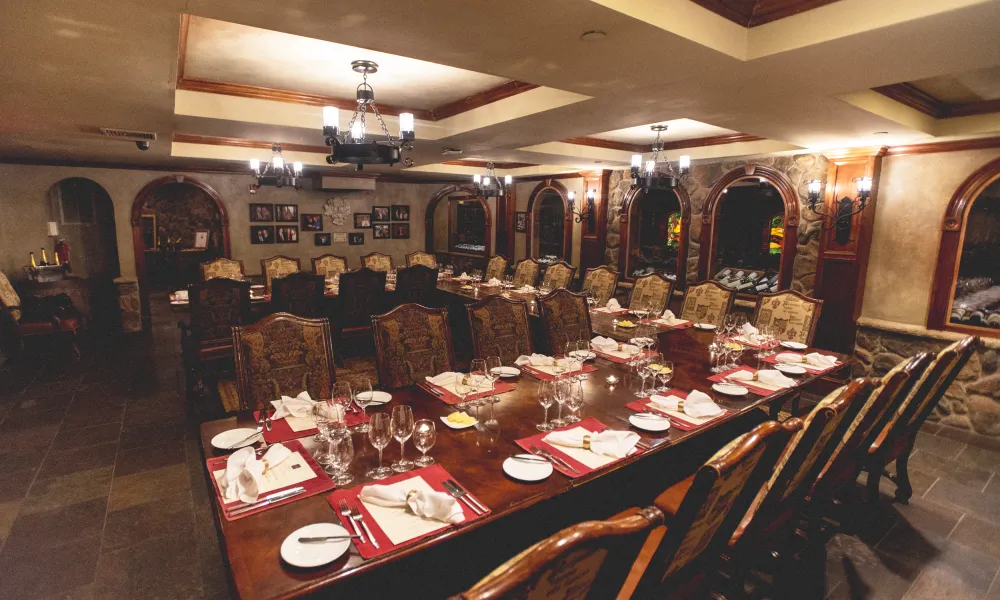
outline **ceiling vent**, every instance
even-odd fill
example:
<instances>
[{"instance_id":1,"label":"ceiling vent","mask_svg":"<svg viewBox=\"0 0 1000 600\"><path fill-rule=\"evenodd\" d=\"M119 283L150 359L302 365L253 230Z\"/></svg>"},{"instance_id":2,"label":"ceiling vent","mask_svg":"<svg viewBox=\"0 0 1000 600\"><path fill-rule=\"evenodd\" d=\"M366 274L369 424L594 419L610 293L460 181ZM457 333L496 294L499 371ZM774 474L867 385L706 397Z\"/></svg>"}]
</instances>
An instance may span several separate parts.
<instances>
[{"instance_id":1,"label":"ceiling vent","mask_svg":"<svg viewBox=\"0 0 1000 600\"><path fill-rule=\"evenodd\" d=\"M128 141L155 141L157 137L156 133L133 130L118 129L110 128L101 128L100 130L104 136Z\"/></svg>"}]
</instances>

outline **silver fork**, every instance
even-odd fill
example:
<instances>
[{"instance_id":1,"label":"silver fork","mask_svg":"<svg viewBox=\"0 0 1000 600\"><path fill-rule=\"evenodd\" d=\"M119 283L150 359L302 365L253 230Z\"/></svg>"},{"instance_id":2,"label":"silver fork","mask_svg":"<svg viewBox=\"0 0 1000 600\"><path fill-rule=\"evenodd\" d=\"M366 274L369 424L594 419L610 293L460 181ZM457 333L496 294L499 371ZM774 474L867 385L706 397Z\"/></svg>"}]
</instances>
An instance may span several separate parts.
<instances>
[{"instance_id":1,"label":"silver fork","mask_svg":"<svg viewBox=\"0 0 1000 600\"><path fill-rule=\"evenodd\" d=\"M450 481L444 481L442 484L448 494L460 501L462 501L466 504L478 515L484 514L477 505L472 502L471 497L467 496L467 492L463 489L451 484Z\"/></svg>"},{"instance_id":2,"label":"silver fork","mask_svg":"<svg viewBox=\"0 0 1000 600\"><path fill-rule=\"evenodd\" d=\"M257 421L257 427L255 432L236 442L232 444L225 449L232 450L244 444L248 441L256 436L261 435L263 430L264 423L262 419Z\"/></svg>"},{"instance_id":3,"label":"silver fork","mask_svg":"<svg viewBox=\"0 0 1000 600\"><path fill-rule=\"evenodd\" d=\"M560 467L568 470L572 472L579 473L579 470L563 460L547 451L533 445L530 445L530 451L536 455L543 456L550 460L554 464Z\"/></svg>"},{"instance_id":4,"label":"silver fork","mask_svg":"<svg viewBox=\"0 0 1000 600\"><path fill-rule=\"evenodd\" d=\"M361 539L362 543L366 543L366 539L353 518L351 509L348 506L346 500L340 499L338 504L340 513L350 522L355 533Z\"/></svg>"},{"instance_id":5,"label":"silver fork","mask_svg":"<svg viewBox=\"0 0 1000 600\"><path fill-rule=\"evenodd\" d=\"M375 548L379 550L379 545L372 534L370 530L356 506L350 507L351 514L351 518L355 521L361 524L368 537L368 539ZM364 540L364 536L362 536L362 540Z\"/></svg>"}]
</instances>

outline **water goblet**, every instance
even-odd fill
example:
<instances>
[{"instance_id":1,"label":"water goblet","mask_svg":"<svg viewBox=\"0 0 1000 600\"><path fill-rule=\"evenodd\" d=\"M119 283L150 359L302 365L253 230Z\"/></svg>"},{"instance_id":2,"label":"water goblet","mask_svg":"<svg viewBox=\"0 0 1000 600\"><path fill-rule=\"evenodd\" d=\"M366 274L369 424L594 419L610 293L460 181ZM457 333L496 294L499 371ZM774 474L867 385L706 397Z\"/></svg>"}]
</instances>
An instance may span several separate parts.
<instances>
[{"instance_id":1,"label":"water goblet","mask_svg":"<svg viewBox=\"0 0 1000 600\"><path fill-rule=\"evenodd\" d=\"M329 466L332 473L332 481L338 486L344 486L352 481L353 477L349 472L349 467L354 457L354 451L351 433L345 429L339 429L331 432L327 445L330 461Z\"/></svg>"},{"instance_id":2,"label":"water goblet","mask_svg":"<svg viewBox=\"0 0 1000 600\"><path fill-rule=\"evenodd\" d=\"M320 465L328 465L330 461L330 456L325 450L326 444L329 440L331 420L330 408L326 402L316 402L313 407L313 414L316 425L317 431L313 438L314 441L319 441L317 453L313 456Z\"/></svg>"},{"instance_id":3,"label":"water goblet","mask_svg":"<svg viewBox=\"0 0 1000 600\"><path fill-rule=\"evenodd\" d=\"M657 372L656 376L659 380L661 384L657 391L661 393L666 393L669 389L668 383L672 379L674 371L674 364L670 361L665 360L660 363L661 367Z\"/></svg>"},{"instance_id":4,"label":"water goblet","mask_svg":"<svg viewBox=\"0 0 1000 600\"><path fill-rule=\"evenodd\" d=\"M435 424L432 420L426 419L422 419L414 422L413 435L413 442L416 448L421 452L421 456L413 462L418 466L423 467L433 464L435 460L426 454L434 445L436 440L436 429Z\"/></svg>"},{"instance_id":5,"label":"water goblet","mask_svg":"<svg viewBox=\"0 0 1000 600\"><path fill-rule=\"evenodd\" d=\"M500 370L503 366L499 356L492 356L486 358L486 371L491 383L491 389L494 389L496 381L500 378ZM494 405L500 401L499 397L495 395L491 395L487 400L490 404L490 415L486 423L487 426L492 426L496 424Z\"/></svg>"},{"instance_id":6,"label":"water goblet","mask_svg":"<svg viewBox=\"0 0 1000 600\"><path fill-rule=\"evenodd\" d=\"M652 365L654 364L650 357L644 357L638 361L637 368L637 373L641 379L641 385L639 390L634 394L638 397L643 398L647 397L646 388L646 381L653 373ZM655 386L655 377L654 379L654 388Z\"/></svg>"},{"instance_id":7,"label":"water goblet","mask_svg":"<svg viewBox=\"0 0 1000 600\"><path fill-rule=\"evenodd\" d=\"M492 385L492 381L487 372L486 359L473 359L470 364L469 381L474 396L485 392L487 385ZM478 397L470 401L470 405L476 409L476 418L479 422L479 410L486 402L483 397Z\"/></svg>"},{"instance_id":8,"label":"water goblet","mask_svg":"<svg viewBox=\"0 0 1000 600\"><path fill-rule=\"evenodd\" d=\"M562 378L553 382L554 386L554 396L557 407L557 418L551 421L552 425L558 428L567 424L562 415L562 410L567 398L569 390L569 379Z\"/></svg>"},{"instance_id":9,"label":"water goblet","mask_svg":"<svg viewBox=\"0 0 1000 600\"><path fill-rule=\"evenodd\" d=\"M347 413L351 410L353 399L351 387L349 383L341 381L334 384L330 402L333 405L339 408L338 412L342 415L342 420L338 420L332 427L339 428L346 428Z\"/></svg>"},{"instance_id":10,"label":"water goblet","mask_svg":"<svg viewBox=\"0 0 1000 600\"><path fill-rule=\"evenodd\" d=\"M355 432L362 433L367 433L370 427L367 416L366 409L374 401L374 396L372 386L369 378L361 378L354 390L355 394L354 399L354 403L361 409L361 422L353 428Z\"/></svg>"},{"instance_id":11,"label":"water goblet","mask_svg":"<svg viewBox=\"0 0 1000 600\"><path fill-rule=\"evenodd\" d=\"M472 388L469 384L467 374L456 373L454 387L456 395L459 397L460 401L455 406L460 410L465 411L470 408L471 405L467 398L472 391Z\"/></svg>"},{"instance_id":12,"label":"water goblet","mask_svg":"<svg viewBox=\"0 0 1000 600\"><path fill-rule=\"evenodd\" d=\"M389 415L385 413L376 413L371 416L369 432L369 439L372 446L376 448L378 452L378 466L366 472L366 476L375 480L380 480L390 476L393 472L391 468L382 466L382 457L383 451L390 443L392 439L391 421Z\"/></svg>"},{"instance_id":13,"label":"water goblet","mask_svg":"<svg viewBox=\"0 0 1000 600\"><path fill-rule=\"evenodd\" d=\"M566 405L570 412L563 420L567 423L575 423L581 420L577 413L583 404L583 386L580 380L569 381L569 390Z\"/></svg>"},{"instance_id":14,"label":"water goblet","mask_svg":"<svg viewBox=\"0 0 1000 600\"><path fill-rule=\"evenodd\" d=\"M539 403L545 410L543 423L536 425L537 430L545 432L552 431L555 427L549 422L548 415L549 409L555 401L555 387L553 381L540 381L538 388L538 394L537 398Z\"/></svg>"},{"instance_id":15,"label":"water goblet","mask_svg":"<svg viewBox=\"0 0 1000 600\"><path fill-rule=\"evenodd\" d=\"M413 433L414 421L411 407L404 405L399 405L392 408L390 427L393 437L399 442L401 451L399 460L392 464L392 470L398 473L406 472L412 469L414 465L413 462L405 458L405 441L409 439Z\"/></svg>"}]
</instances>

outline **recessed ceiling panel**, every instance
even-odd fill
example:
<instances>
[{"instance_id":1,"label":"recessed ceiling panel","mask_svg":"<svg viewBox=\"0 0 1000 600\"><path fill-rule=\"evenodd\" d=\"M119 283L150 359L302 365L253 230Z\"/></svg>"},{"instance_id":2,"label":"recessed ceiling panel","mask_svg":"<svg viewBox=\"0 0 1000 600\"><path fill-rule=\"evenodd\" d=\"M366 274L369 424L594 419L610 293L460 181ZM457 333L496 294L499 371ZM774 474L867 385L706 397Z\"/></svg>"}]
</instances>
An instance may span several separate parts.
<instances>
[{"instance_id":1,"label":"recessed ceiling panel","mask_svg":"<svg viewBox=\"0 0 1000 600\"><path fill-rule=\"evenodd\" d=\"M661 133L661 139L666 142L708 137L735 134L739 132L688 119L678 119L657 123L668 126L668 130ZM596 134L590 136L598 139L628 143L646 143L652 141L654 134L649 127L654 124L649 124Z\"/></svg>"},{"instance_id":2,"label":"recessed ceiling panel","mask_svg":"<svg viewBox=\"0 0 1000 600\"><path fill-rule=\"evenodd\" d=\"M914 86L938 100L947 104L959 104L1000 98L1000 66L986 69L952 75L946 75L910 82Z\"/></svg>"}]
</instances>

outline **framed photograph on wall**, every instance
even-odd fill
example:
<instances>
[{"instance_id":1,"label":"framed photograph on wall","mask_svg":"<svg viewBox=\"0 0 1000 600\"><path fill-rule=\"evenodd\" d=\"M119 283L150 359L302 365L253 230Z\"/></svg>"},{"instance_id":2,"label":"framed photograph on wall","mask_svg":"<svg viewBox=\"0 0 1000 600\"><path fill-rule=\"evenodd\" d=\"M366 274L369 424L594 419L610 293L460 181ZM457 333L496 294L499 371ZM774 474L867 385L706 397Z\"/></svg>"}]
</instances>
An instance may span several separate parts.
<instances>
[{"instance_id":1,"label":"framed photograph on wall","mask_svg":"<svg viewBox=\"0 0 1000 600\"><path fill-rule=\"evenodd\" d=\"M302 214L301 219L301 227L302 231L323 231L323 214Z\"/></svg>"},{"instance_id":2,"label":"framed photograph on wall","mask_svg":"<svg viewBox=\"0 0 1000 600\"><path fill-rule=\"evenodd\" d=\"M391 205L391 215L392 221L410 221L410 209L409 205Z\"/></svg>"},{"instance_id":3,"label":"framed photograph on wall","mask_svg":"<svg viewBox=\"0 0 1000 600\"><path fill-rule=\"evenodd\" d=\"M251 240L251 244L273 244L274 242L275 227L272 225L267 226L250 226Z\"/></svg>"},{"instance_id":4,"label":"framed photograph on wall","mask_svg":"<svg viewBox=\"0 0 1000 600\"><path fill-rule=\"evenodd\" d=\"M348 239L349 245L364 245L364 233L348 233Z\"/></svg>"},{"instance_id":5,"label":"framed photograph on wall","mask_svg":"<svg viewBox=\"0 0 1000 600\"><path fill-rule=\"evenodd\" d=\"M208 229L200 229L195 231L194 242L194 248L200 250L207 249L209 241L209 237L210 233Z\"/></svg>"},{"instance_id":6,"label":"framed photograph on wall","mask_svg":"<svg viewBox=\"0 0 1000 600\"><path fill-rule=\"evenodd\" d=\"M372 222L389 222L391 219L391 215L390 206L373 206L372 213Z\"/></svg>"},{"instance_id":7,"label":"framed photograph on wall","mask_svg":"<svg viewBox=\"0 0 1000 600\"><path fill-rule=\"evenodd\" d=\"M332 242L330 233L315 233L314 236L314 246L330 246Z\"/></svg>"},{"instance_id":8,"label":"framed photograph on wall","mask_svg":"<svg viewBox=\"0 0 1000 600\"><path fill-rule=\"evenodd\" d=\"M391 226L391 237L394 239L410 239L410 223L393 223Z\"/></svg>"},{"instance_id":9,"label":"framed photograph on wall","mask_svg":"<svg viewBox=\"0 0 1000 600\"><path fill-rule=\"evenodd\" d=\"M527 212L516 212L515 217L515 232L523 233L527 232Z\"/></svg>"},{"instance_id":10,"label":"framed photograph on wall","mask_svg":"<svg viewBox=\"0 0 1000 600\"><path fill-rule=\"evenodd\" d=\"M372 226L372 213L354 213L354 229L370 229Z\"/></svg>"},{"instance_id":11,"label":"framed photograph on wall","mask_svg":"<svg viewBox=\"0 0 1000 600\"><path fill-rule=\"evenodd\" d=\"M299 226L277 226L275 229L276 243L298 243Z\"/></svg>"},{"instance_id":12,"label":"framed photograph on wall","mask_svg":"<svg viewBox=\"0 0 1000 600\"><path fill-rule=\"evenodd\" d=\"M296 223L299 221L298 216L298 207L294 204L275 204L275 221L280 222L289 222Z\"/></svg>"},{"instance_id":13,"label":"framed photograph on wall","mask_svg":"<svg viewBox=\"0 0 1000 600\"><path fill-rule=\"evenodd\" d=\"M390 239L390 225L386 224L374 224L373 229L373 239Z\"/></svg>"},{"instance_id":14,"label":"framed photograph on wall","mask_svg":"<svg viewBox=\"0 0 1000 600\"><path fill-rule=\"evenodd\" d=\"M344 232L336 232L332 234L332 239L333 243L347 243L348 234Z\"/></svg>"},{"instance_id":15,"label":"framed photograph on wall","mask_svg":"<svg viewBox=\"0 0 1000 600\"><path fill-rule=\"evenodd\" d=\"M250 222L269 222L274 221L274 204L253 204L249 204L250 218Z\"/></svg>"}]
</instances>

